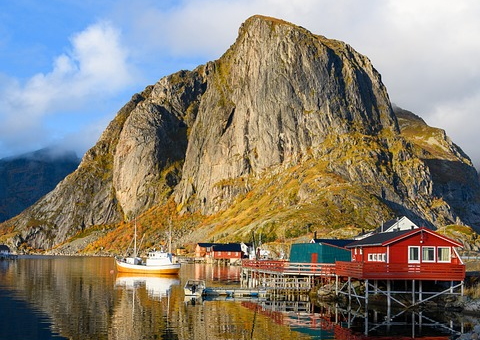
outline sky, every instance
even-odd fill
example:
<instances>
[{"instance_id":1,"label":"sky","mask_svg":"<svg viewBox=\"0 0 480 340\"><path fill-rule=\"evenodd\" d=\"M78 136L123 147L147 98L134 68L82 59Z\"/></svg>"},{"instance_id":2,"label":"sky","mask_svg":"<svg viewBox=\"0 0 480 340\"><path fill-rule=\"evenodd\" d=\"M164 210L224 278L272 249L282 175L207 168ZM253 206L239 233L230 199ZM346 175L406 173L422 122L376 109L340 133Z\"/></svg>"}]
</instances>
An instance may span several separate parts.
<instances>
[{"instance_id":1,"label":"sky","mask_svg":"<svg viewBox=\"0 0 480 340\"><path fill-rule=\"evenodd\" d=\"M393 103L422 117L429 125L444 129L450 138L468 154L476 167L480 170L480 150L477 146L480 120L480 0L363 0L112 0L0 0L0 159L54 145L75 150L79 156L92 147L120 108L136 93L165 76L183 69L190 70L208 61L218 59L235 40L241 23L252 15L259 14L280 18L304 27L314 33L344 41L369 58L380 73Z\"/></svg>"}]
</instances>

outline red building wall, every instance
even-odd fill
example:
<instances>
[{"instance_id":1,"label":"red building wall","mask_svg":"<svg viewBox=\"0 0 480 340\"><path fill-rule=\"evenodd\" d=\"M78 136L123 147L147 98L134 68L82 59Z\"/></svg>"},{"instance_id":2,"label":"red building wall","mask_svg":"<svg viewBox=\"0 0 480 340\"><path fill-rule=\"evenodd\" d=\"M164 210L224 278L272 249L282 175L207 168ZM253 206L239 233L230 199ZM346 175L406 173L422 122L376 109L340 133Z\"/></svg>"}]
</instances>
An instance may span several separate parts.
<instances>
[{"instance_id":1,"label":"red building wall","mask_svg":"<svg viewBox=\"0 0 480 340\"><path fill-rule=\"evenodd\" d=\"M222 251L214 251L213 253L213 257L216 259L241 259L242 257L242 252L238 252Z\"/></svg>"},{"instance_id":2,"label":"red building wall","mask_svg":"<svg viewBox=\"0 0 480 340\"><path fill-rule=\"evenodd\" d=\"M419 263L438 263L438 247L448 248L450 253L450 263L455 264L460 264L461 262L454 250L452 243L438 235L427 232L421 232L391 243L386 246L366 246L354 248L351 249L352 257L352 262L378 262L399 263L404 264L409 262L409 247L418 247L419 257ZM423 247L433 247L434 259L433 261L424 261L423 256Z\"/></svg>"},{"instance_id":3,"label":"red building wall","mask_svg":"<svg viewBox=\"0 0 480 340\"><path fill-rule=\"evenodd\" d=\"M437 263L438 261L437 255L438 247L447 247L450 249L451 261L452 264L460 264L461 262L457 257L451 243L444 239L436 235L426 232L418 233L387 246L389 247L389 263L408 263L409 246L419 247L420 253L419 259L421 263L427 262L432 263ZM435 259L433 262L428 261L424 261L422 257L423 247L434 247Z\"/></svg>"}]
</instances>

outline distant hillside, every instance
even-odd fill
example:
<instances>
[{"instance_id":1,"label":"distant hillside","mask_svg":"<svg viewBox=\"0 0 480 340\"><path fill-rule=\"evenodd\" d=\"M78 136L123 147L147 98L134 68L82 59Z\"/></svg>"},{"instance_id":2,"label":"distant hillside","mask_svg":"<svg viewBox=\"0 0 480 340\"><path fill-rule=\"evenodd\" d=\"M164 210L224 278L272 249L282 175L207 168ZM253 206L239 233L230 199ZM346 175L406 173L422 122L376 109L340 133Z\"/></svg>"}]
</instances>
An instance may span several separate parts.
<instances>
[{"instance_id":1,"label":"distant hillside","mask_svg":"<svg viewBox=\"0 0 480 340\"><path fill-rule=\"evenodd\" d=\"M314 34L299 26L274 18L254 16L241 25L237 39L221 57L191 71L181 71L165 77L134 96L116 115L93 148L87 151L78 169L30 208L0 226L0 241L19 249L37 250L54 248L54 251L73 252L84 249L89 252L114 252L127 247L132 235L131 227L127 222L137 216L139 233L145 234L144 248L154 247L164 240L166 226L172 225L175 245L186 245L201 241L245 241L260 233L264 242L288 242L315 232L322 237L350 237L361 231L378 227L380 223L398 216L406 216L418 225L437 228L449 225L467 225L480 231L480 182L469 158L441 129L430 127L416 115L392 106L381 77L368 58L360 54L346 43Z\"/></svg>"},{"instance_id":2,"label":"distant hillside","mask_svg":"<svg viewBox=\"0 0 480 340\"><path fill-rule=\"evenodd\" d=\"M56 152L52 149L43 149L34 152L8 158L0 159L0 222L4 221L18 214L30 206L47 193L54 189L57 184L76 169L80 161L74 152Z\"/></svg>"}]
</instances>

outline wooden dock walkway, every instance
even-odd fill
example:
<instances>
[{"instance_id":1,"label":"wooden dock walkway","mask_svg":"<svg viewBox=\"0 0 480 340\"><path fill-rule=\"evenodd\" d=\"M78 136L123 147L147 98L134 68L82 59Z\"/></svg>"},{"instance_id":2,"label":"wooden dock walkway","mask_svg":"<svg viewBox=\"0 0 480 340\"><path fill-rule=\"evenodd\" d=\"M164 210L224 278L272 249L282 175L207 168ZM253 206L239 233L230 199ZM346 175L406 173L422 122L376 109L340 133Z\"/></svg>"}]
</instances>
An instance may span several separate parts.
<instances>
[{"instance_id":1,"label":"wooden dock walkway","mask_svg":"<svg viewBox=\"0 0 480 340\"><path fill-rule=\"evenodd\" d=\"M270 289L266 289L256 288L255 289L249 288L236 288L214 287L209 287L204 289L203 294L205 296L213 297L218 296L232 297L236 298L245 297L260 298L264 298L264 299L268 298L271 291Z\"/></svg>"}]
</instances>

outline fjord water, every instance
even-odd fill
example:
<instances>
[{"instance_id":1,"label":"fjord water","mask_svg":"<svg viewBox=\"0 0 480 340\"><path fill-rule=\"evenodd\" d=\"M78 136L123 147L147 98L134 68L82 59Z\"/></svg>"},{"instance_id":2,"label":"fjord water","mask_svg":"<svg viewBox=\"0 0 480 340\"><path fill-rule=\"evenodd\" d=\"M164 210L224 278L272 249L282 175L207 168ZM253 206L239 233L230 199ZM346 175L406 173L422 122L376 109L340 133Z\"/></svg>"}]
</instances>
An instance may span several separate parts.
<instances>
[{"instance_id":1,"label":"fjord water","mask_svg":"<svg viewBox=\"0 0 480 340\"><path fill-rule=\"evenodd\" d=\"M315 307L308 301L291 302L281 301L276 302L251 300L235 301L224 299L199 301L183 297L183 284L190 278L205 279L208 286L239 286L241 268L232 266L218 266L198 264L183 265L179 277L138 276L120 275L115 272L113 258L89 257L20 257L15 261L0 261L0 339L253 339L325 339L344 338L365 334L383 336L380 326L371 332L367 330L361 316L371 315L371 321L383 320L385 316L379 312L357 313L354 309L349 313L333 306ZM425 319L415 314L401 313L402 317L413 320L411 329L404 327L400 329L404 336L432 335L450 337L462 330L463 325L450 323L447 324L456 330L452 333L443 326L430 328L425 324L422 328L417 325ZM398 330L392 327L387 329L387 333L395 332L399 336Z\"/></svg>"}]
</instances>

